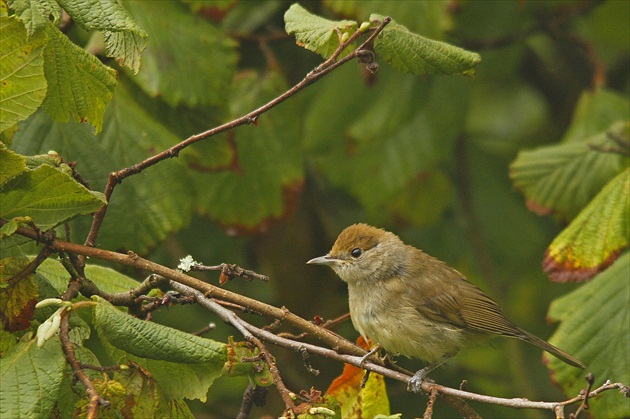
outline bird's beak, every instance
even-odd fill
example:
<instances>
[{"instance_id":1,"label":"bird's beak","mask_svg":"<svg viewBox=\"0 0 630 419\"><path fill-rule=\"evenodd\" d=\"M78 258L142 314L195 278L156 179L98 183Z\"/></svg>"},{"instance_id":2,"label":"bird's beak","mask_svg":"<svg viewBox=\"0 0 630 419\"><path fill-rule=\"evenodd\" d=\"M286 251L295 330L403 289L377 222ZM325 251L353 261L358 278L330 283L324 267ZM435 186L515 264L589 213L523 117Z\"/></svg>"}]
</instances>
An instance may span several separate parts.
<instances>
[{"instance_id":1,"label":"bird's beak","mask_svg":"<svg viewBox=\"0 0 630 419\"><path fill-rule=\"evenodd\" d=\"M317 257L310 260L306 263L309 264L326 265L330 266L338 264L339 260L334 258L329 255L324 255L326 256Z\"/></svg>"}]
</instances>

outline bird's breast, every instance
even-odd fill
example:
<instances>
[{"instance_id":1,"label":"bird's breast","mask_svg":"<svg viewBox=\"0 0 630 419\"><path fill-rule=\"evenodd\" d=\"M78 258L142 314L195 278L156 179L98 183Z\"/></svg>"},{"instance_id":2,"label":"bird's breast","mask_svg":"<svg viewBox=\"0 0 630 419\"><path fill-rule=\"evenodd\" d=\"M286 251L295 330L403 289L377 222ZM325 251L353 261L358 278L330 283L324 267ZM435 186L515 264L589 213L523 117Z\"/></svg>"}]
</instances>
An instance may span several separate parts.
<instances>
[{"instance_id":1,"label":"bird's breast","mask_svg":"<svg viewBox=\"0 0 630 419\"><path fill-rule=\"evenodd\" d=\"M349 289L349 302L351 318L354 326L363 337L368 337L378 344L389 353L405 355L410 358L417 358L431 362L435 362L445 356L457 353L465 344L465 338L463 329L444 323L439 323L422 316L416 308L417 303L405 296L404 289L397 292L386 292L381 288L384 284L372 284L365 286L350 284Z\"/></svg>"}]
</instances>

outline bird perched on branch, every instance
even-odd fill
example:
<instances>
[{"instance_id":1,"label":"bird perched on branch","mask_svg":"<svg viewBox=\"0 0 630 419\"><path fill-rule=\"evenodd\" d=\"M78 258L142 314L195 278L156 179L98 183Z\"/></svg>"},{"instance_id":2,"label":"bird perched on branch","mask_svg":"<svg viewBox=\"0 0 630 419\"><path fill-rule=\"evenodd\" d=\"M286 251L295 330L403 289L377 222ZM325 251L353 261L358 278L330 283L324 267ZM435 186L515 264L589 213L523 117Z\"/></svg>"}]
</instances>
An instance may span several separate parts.
<instances>
[{"instance_id":1,"label":"bird perched on branch","mask_svg":"<svg viewBox=\"0 0 630 419\"><path fill-rule=\"evenodd\" d=\"M312 259L306 263L330 266L348 286L350 315L354 326L364 338L369 337L381 348L392 354L399 354L428 361L429 365L415 373L409 383L410 389L418 393L422 381L428 374L462 349L488 336L497 335L521 339L539 347L574 367L585 368L584 364L573 356L520 328L505 318L499 306L481 290L471 283L459 272L420 250L404 243L393 233L364 224L354 224L343 230L327 255Z\"/></svg>"}]
</instances>

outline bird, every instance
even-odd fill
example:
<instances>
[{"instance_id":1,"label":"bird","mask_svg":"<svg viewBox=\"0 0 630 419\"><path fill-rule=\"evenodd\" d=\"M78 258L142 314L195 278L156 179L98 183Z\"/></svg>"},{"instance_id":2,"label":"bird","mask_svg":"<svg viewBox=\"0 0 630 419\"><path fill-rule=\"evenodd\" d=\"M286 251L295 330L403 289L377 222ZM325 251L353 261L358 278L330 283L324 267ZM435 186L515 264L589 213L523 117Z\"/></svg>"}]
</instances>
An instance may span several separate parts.
<instances>
[{"instance_id":1,"label":"bird","mask_svg":"<svg viewBox=\"0 0 630 419\"><path fill-rule=\"evenodd\" d=\"M410 391L419 392L426 376L464 348L485 340L494 335L517 338L539 347L568 364L578 368L586 368L583 363L571 355L517 326L505 317L499 305L479 288L470 282L459 272L443 262L412 246L406 244L394 233L362 223L358 223L345 228L339 235L328 254L308 260L307 264L330 266L348 286L350 318L355 328L364 338L369 338L378 345L363 360L381 348L389 354L422 360L430 364L415 373L408 383Z\"/></svg>"}]
</instances>

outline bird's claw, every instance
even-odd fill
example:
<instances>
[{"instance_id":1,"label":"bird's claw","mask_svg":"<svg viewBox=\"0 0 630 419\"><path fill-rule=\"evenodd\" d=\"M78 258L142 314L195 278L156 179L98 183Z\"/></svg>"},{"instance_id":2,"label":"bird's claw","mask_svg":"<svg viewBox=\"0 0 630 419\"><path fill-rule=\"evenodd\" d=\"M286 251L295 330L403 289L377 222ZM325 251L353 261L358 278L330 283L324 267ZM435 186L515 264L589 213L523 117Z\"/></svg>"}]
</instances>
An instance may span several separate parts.
<instances>
[{"instance_id":1,"label":"bird's claw","mask_svg":"<svg viewBox=\"0 0 630 419\"><path fill-rule=\"evenodd\" d=\"M409 380L407 384L407 390L411 392L418 393L422 392L422 383L425 381L430 382L434 381L425 377L429 371L425 368L418 371Z\"/></svg>"}]
</instances>

